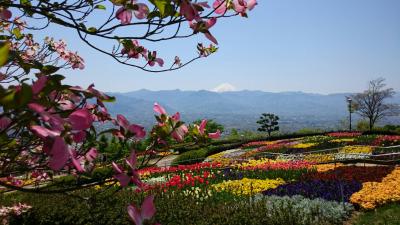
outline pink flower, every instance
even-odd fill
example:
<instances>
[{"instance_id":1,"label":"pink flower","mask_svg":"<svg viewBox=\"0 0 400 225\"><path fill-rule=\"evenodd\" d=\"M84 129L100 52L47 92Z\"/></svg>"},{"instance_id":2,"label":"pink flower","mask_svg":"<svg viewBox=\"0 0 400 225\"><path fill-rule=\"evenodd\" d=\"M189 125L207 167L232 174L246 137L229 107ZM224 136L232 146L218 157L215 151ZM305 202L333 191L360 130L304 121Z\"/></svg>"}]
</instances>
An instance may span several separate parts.
<instances>
[{"instance_id":1,"label":"pink flower","mask_svg":"<svg viewBox=\"0 0 400 225\"><path fill-rule=\"evenodd\" d=\"M86 153L85 158L90 162L91 162L97 158L98 154L98 152L96 148L92 148Z\"/></svg>"},{"instance_id":2,"label":"pink flower","mask_svg":"<svg viewBox=\"0 0 400 225\"><path fill-rule=\"evenodd\" d=\"M166 115L167 113L165 109L157 103L154 103L154 105L153 109L156 113L160 114L164 114Z\"/></svg>"},{"instance_id":3,"label":"pink flower","mask_svg":"<svg viewBox=\"0 0 400 225\"><path fill-rule=\"evenodd\" d=\"M143 46L141 46L137 40L131 40L131 47L130 45L124 46L124 47L121 51L121 52L123 55L126 54L128 55L128 58L133 58L138 59L143 53L144 55L148 52L147 51Z\"/></svg>"},{"instance_id":4,"label":"pink flower","mask_svg":"<svg viewBox=\"0 0 400 225\"><path fill-rule=\"evenodd\" d=\"M234 4L234 9L236 12L241 14L241 16L246 16L246 12L247 10L251 10L258 4L257 1L258 0L236 0L232 3Z\"/></svg>"},{"instance_id":5,"label":"pink flower","mask_svg":"<svg viewBox=\"0 0 400 225\"><path fill-rule=\"evenodd\" d=\"M177 56L175 56L174 61L174 65L177 65L175 66L181 67L182 65L181 59Z\"/></svg>"},{"instance_id":6,"label":"pink flower","mask_svg":"<svg viewBox=\"0 0 400 225\"><path fill-rule=\"evenodd\" d=\"M130 124L128 120L127 121L126 117L120 114L118 114L117 117L117 121L118 125L126 129L128 129L128 128Z\"/></svg>"},{"instance_id":7,"label":"pink flower","mask_svg":"<svg viewBox=\"0 0 400 225\"><path fill-rule=\"evenodd\" d=\"M176 129L172 132L172 136L175 140L179 142L183 141L184 137L186 134L187 132L188 134L188 129L186 125L182 125Z\"/></svg>"},{"instance_id":8,"label":"pink flower","mask_svg":"<svg viewBox=\"0 0 400 225\"><path fill-rule=\"evenodd\" d=\"M210 133L209 132L208 137L212 139L216 139L220 138L221 134L219 130L218 131L214 133Z\"/></svg>"},{"instance_id":9,"label":"pink flower","mask_svg":"<svg viewBox=\"0 0 400 225\"><path fill-rule=\"evenodd\" d=\"M135 151L133 150L130 155L125 161L127 163L131 170L131 176L128 176L124 171L122 167L114 162L112 162L112 166L115 173L114 178L118 180L120 184L124 187L128 185L132 181L133 184L137 185L140 190L143 186L143 184L141 181L138 173L136 167L137 158L136 157Z\"/></svg>"},{"instance_id":10,"label":"pink flower","mask_svg":"<svg viewBox=\"0 0 400 225\"><path fill-rule=\"evenodd\" d=\"M197 20L200 19L199 13L190 1L186 0L182 0L180 7L180 14L184 16L188 21L191 21L195 19Z\"/></svg>"},{"instance_id":11,"label":"pink flower","mask_svg":"<svg viewBox=\"0 0 400 225\"><path fill-rule=\"evenodd\" d=\"M149 9L147 5L143 3L136 3L136 0L131 0L131 4L134 4L137 9L138 10L132 10L125 7L122 7L117 10L116 14L116 18L122 22L120 23L125 25L130 23L132 19L133 13L137 19L142 20L140 19L145 19L149 13Z\"/></svg>"},{"instance_id":12,"label":"pink flower","mask_svg":"<svg viewBox=\"0 0 400 225\"><path fill-rule=\"evenodd\" d=\"M82 58L76 53L70 53L69 55L69 59L68 61L70 62L72 69L78 69L83 70L85 67L83 58Z\"/></svg>"},{"instance_id":13,"label":"pink flower","mask_svg":"<svg viewBox=\"0 0 400 225\"><path fill-rule=\"evenodd\" d=\"M78 172L84 172L85 170L82 165L84 162L83 163L83 159L82 157L78 158L77 155L77 154L76 150L73 150L69 149L69 152L71 159L72 164Z\"/></svg>"},{"instance_id":14,"label":"pink flower","mask_svg":"<svg viewBox=\"0 0 400 225\"><path fill-rule=\"evenodd\" d=\"M128 128L128 129L131 133L136 134L134 135L138 138L144 138L146 136L146 132L142 126L134 124L131 124Z\"/></svg>"},{"instance_id":15,"label":"pink flower","mask_svg":"<svg viewBox=\"0 0 400 225\"><path fill-rule=\"evenodd\" d=\"M133 170L137 169L136 168L137 159L135 150L132 150L130 156L125 160L128 166Z\"/></svg>"},{"instance_id":16,"label":"pink flower","mask_svg":"<svg viewBox=\"0 0 400 225\"><path fill-rule=\"evenodd\" d=\"M159 58L157 58L157 52L155 51L154 50L151 54L150 52L146 55L145 53L144 56L148 62L148 63L152 68L155 64L156 62L161 68L164 64L164 63L163 59Z\"/></svg>"},{"instance_id":17,"label":"pink flower","mask_svg":"<svg viewBox=\"0 0 400 225\"><path fill-rule=\"evenodd\" d=\"M227 0L215 0L213 4L213 8L215 9L215 13L220 14L224 14L226 12L227 8Z\"/></svg>"},{"instance_id":18,"label":"pink flower","mask_svg":"<svg viewBox=\"0 0 400 225\"><path fill-rule=\"evenodd\" d=\"M195 22L189 22L190 27L194 30L194 33L196 33L200 32L204 34L206 38L213 42L214 44L218 44L218 42L214 36L210 33L209 29L215 25L217 21L217 20L216 16L205 21Z\"/></svg>"},{"instance_id":19,"label":"pink flower","mask_svg":"<svg viewBox=\"0 0 400 225\"><path fill-rule=\"evenodd\" d=\"M198 128L199 132L199 133L203 135L205 130L205 128L207 124L207 120L203 119L205 120L202 120Z\"/></svg>"},{"instance_id":20,"label":"pink flower","mask_svg":"<svg viewBox=\"0 0 400 225\"><path fill-rule=\"evenodd\" d=\"M32 85L32 91L34 95L35 93L35 95L39 93L45 86L48 79L48 77L46 76L40 76L37 81L35 81Z\"/></svg>"},{"instance_id":21,"label":"pink flower","mask_svg":"<svg viewBox=\"0 0 400 225\"><path fill-rule=\"evenodd\" d=\"M54 137L59 136L61 132L60 131L56 131L48 129L44 127L36 125L32 125L30 128L32 132L36 134L39 137L43 139L46 139L48 137Z\"/></svg>"},{"instance_id":22,"label":"pink flower","mask_svg":"<svg viewBox=\"0 0 400 225\"><path fill-rule=\"evenodd\" d=\"M156 211L154 204L154 195L148 195L144 200L140 209L131 204L131 205L128 206L128 213L132 221L137 225L143 225L143 221L146 220L151 219L154 215Z\"/></svg>"},{"instance_id":23,"label":"pink flower","mask_svg":"<svg viewBox=\"0 0 400 225\"><path fill-rule=\"evenodd\" d=\"M51 149L50 154L51 157L49 161L49 167L53 170L57 171L63 168L67 162L70 156L69 151L68 153L68 148L63 138L59 137L55 137L53 145Z\"/></svg>"},{"instance_id":24,"label":"pink flower","mask_svg":"<svg viewBox=\"0 0 400 225\"><path fill-rule=\"evenodd\" d=\"M128 120L122 115L118 114L117 117L117 124L126 130L127 130L132 133L138 138L143 138L146 136L146 132L142 126L135 124L130 124Z\"/></svg>"},{"instance_id":25,"label":"pink flower","mask_svg":"<svg viewBox=\"0 0 400 225\"><path fill-rule=\"evenodd\" d=\"M93 115L86 109L78 109L69 115L69 120L72 126L72 129L75 130L85 130L91 127L93 122L94 122Z\"/></svg>"},{"instance_id":26,"label":"pink flower","mask_svg":"<svg viewBox=\"0 0 400 225\"><path fill-rule=\"evenodd\" d=\"M79 143L83 142L86 138L86 132L84 131L78 131L77 133L73 133L72 136L74 142Z\"/></svg>"},{"instance_id":27,"label":"pink flower","mask_svg":"<svg viewBox=\"0 0 400 225\"><path fill-rule=\"evenodd\" d=\"M8 128L8 127L11 123L12 122L11 119L10 119L7 117L4 116L0 118L0 131L2 131Z\"/></svg>"},{"instance_id":28,"label":"pink flower","mask_svg":"<svg viewBox=\"0 0 400 225\"><path fill-rule=\"evenodd\" d=\"M12 16L12 14L10 10L6 9L2 9L1 11L0 9L0 19L3 20L9 20Z\"/></svg>"},{"instance_id":29,"label":"pink flower","mask_svg":"<svg viewBox=\"0 0 400 225\"><path fill-rule=\"evenodd\" d=\"M125 25L130 23L132 19L132 11L128 9L124 8L126 7L122 7L118 9L116 13L116 18L121 21L121 24Z\"/></svg>"},{"instance_id":30,"label":"pink flower","mask_svg":"<svg viewBox=\"0 0 400 225\"><path fill-rule=\"evenodd\" d=\"M147 16L149 13L149 9L147 5L143 3L137 3L136 5L138 8L138 10L134 10L134 14L136 18L140 20L143 19L147 18Z\"/></svg>"},{"instance_id":31,"label":"pink flower","mask_svg":"<svg viewBox=\"0 0 400 225\"><path fill-rule=\"evenodd\" d=\"M171 120L178 121L180 120L180 114L181 113L177 112L171 117L173 119Z\"/></svg>"}]
</instances>

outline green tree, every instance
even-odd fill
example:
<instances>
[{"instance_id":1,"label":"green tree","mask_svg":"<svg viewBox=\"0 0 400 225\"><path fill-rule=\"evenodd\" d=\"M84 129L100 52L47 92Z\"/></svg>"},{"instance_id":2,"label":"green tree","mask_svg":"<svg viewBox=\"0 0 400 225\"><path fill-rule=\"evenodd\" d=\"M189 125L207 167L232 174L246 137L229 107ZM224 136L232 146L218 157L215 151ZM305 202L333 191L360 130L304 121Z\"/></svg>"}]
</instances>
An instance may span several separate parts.
<instances>
[{"instance_id":1,"label":"green tree","mask_svg":"<svg viewBox=\"0 0 400 225\"><path fill-rule=\"evenodd\" d=\"M266 132L267 132L269 137L270 136L273 131L279 131L279 125L278 127L279 121L279 117L274 114L270 113L263 113L260 117L260 119L256 122L261 125L260 126L257 131Z\"/></svg>"}]
</instances>

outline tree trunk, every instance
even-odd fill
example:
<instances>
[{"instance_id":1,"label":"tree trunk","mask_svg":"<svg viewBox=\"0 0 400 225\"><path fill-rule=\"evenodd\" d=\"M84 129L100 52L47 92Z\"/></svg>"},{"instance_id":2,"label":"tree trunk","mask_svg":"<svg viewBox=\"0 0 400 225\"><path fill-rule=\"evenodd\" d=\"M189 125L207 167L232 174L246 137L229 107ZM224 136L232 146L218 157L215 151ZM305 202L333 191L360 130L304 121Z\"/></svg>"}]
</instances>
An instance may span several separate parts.
<instances>
[{"instance_id":1,"label":"tree trunk","mask_svg":"<svg viewBox=\"0 0 400 225\"><path fill-rule=\"evenodd\" d=\"M374 123L372 119L370 117L369 122L369 129L371 132L374 124Z\"/></svg>"}]
</instances>

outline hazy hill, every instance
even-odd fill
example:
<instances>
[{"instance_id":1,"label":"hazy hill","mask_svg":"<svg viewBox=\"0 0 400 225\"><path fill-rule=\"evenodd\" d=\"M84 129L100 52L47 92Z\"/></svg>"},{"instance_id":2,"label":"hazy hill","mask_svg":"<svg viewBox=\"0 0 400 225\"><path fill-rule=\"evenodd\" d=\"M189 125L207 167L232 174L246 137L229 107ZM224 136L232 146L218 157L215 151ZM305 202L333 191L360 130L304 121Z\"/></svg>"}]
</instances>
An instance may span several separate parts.
<instances>
[{"instance_id":1,"label":"hazy hill","mask_svg":"<svg viewBox=\"0 0 400 225\"><path fill-rule=\"evenodd\" d=\"M178 90L156 91L142 90L124 93L109 93L117 98L117 102L109 105L110 113L115 114L120 113L128 116L130 120L141 123L148 127L152 125L154 121L152 106L154 102L158 102L164 106L170 114L180 111L184 120L189 122L201 118L212 118L223 124L228 128L251 129L256 129L257 125L255 122L260 114L264 112L271 112L277 114L281 117L282 128L286 130L295 130L304 127L329 128L335 128L339 125L338 121L346 117L348 113L345 98L350 93L324 95L299 92L288 92L276 93L257 91L247 91L225 92L220 93L202 90L203 91L184 91ZM400 93L392 101L400 104ZM392 122L399 122L399 117L391 118Z\"/></svg>"}]
</instances>

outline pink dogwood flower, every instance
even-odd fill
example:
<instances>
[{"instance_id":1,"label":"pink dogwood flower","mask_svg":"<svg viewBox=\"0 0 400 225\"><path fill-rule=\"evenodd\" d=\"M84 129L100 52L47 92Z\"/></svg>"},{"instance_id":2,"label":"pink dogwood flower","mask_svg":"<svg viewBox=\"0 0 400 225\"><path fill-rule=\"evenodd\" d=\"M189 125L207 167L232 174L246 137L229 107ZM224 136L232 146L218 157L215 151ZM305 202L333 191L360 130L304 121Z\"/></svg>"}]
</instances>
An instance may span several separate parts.
<instances>
[{"instance_id":1,"label":"pink dogwood flower","mask_svg":"<svg viewBox=\"0 0 400 225\"><path fill-rule=\"evenodd\" d=\"M247 10L251 11L258 3L257 4L257 0L236 0L232 3L234 3L234 9L236 12L241 14L241 16L247 16L246 12Z\"/></svg>"},{"instance_id":2,"label":"pink dogwood flower","mask_svg":"<svg viewBox=\"0 0 400 225\"><path fill-rule=\"evenodd\" d=\"M188 132L188 130L187 126L183 124L184 125L182 125L174 130L171 135L172 135L172 136L176 141L181 142L182 142L185 136Z\"/></svg>"},{"instance_id":3,"label":"pink dogwood flower","mask_svg":"<svg viewBox=\"0 0 400 225\"><path fill-rule=\"evenodd\" d=\"M194 21L189 22L190 27L194 30L194 33L196 33L200 32L204 34L206 38L213 42L214 44L218 44L218 42L214 36L210 33L209 29L215 25L217 21L217 20L216 16L205 21L193 22Z\"/></svg>"},{"instance_id":4,"label":"pink dogwood flower","mask_svg":"<svg viewBox=\"0 0 400 225\"><path fill-rule=\"evenodd\" d=\"M207 126L207 120L203 119L198 127L199 133L202 135L204 135L206 124Z\"/></svg>"},{"instance_id":5,"label":"pink dogwood flower","mask_svg":"<svg viewBox=\"0 0 400 225\"><path fill-rule=\"evenodd\" d=\"M115 173L114 178L117 179L122 187L128 186L131 182L136 185L140 189L142 188L143 184L141 180L137 171L136 164L137 160L136 155L134 150L133 150L128 158L125 160L128 166L130 167L131 171L131 176L124 172L123 168L119 165L114 162L112 162L112 166Z\"/></svg>"},{"instance_id":6,"label":"pink dogwood flower","mask_svg":"<svg viewBox=\"0 0 400 225\"><path fill-rule=\"evenodd\" d=\"M129 216L133 222L137 225L143 225L144 220L146 220L150 219L155 215L156 211L156 209L154 205L154 195L148 195L144 200L141 206L141 209L131 204L127 208Z\"/></svg>"},{"instance_id":7,"label":"pink dogwood flower","mask_svg":"<svg viewBox=\"0 0 400 225\"><path fill-rule=\"evenodd\" d=\"M32 91L34 95L38 94L45 86L48 79L48 77L46 76L40 76L32 85Z\"/></svg>"},{"instance_id":8,"label":"pink dogwood flower","mask_svg":"<svg viewBox=\"0 0 400 225\"><path fill-rule=\"evenodd\" d=\"M12 16L12 14L10 10L6 9L1 9L0 12L0 19L3 20L9 20Z\"/></svg>"},{"instance_id":9,"label":"pink dogwood flower","mask_svg":"<svg viewBox=\"0 0 400 225\"><path fill-rule=\"evenodd\" d=\"M147 5L143 3L136 3L136 0L131 0L131 4L132 4L137 8L136 10L132 10L124 6L118 9L116 13L116 18L121 21L121 24L125 25L130 23L132 21L133 15L138 19L140 20L146 18L149 13L149 9Z\"/></svg>"},{"instance_id":10,"label":"pink dogwood flower","mask_svg":"<svg viewBox=\"0 0 400 225\"><path fill-rule=\"evenodd\" d=\"M11 123L12 122L11 119L5 116L4 116L0 118L0 131L2 131L8 128L8 127Z\"/></svg>"},{"instance_id":11,"label":"pink dogwood flower","mask_svg":"<svg viewBox=\"0 0 400 225\"><path fill-rule=\"evenodd\" d=\"M68 151L68 147L63 138L62 138L58 136L54 138L54 142L52 147L50 153L49 167L53 170L58 171L63 168L69 159L70 158L70 154Z\"/></svg>"},{"instance_id":12,"label":"pink dogwood flower","mask_svg":"<svg viewBox=\"0 0 400 225\"><path fill-rule=\"evenodd\" d=\"M94 122L93 116L88 109L78 109L69 115L69 117L68 117L71 124L73 130L85 130L91 127L93 122Z\"/></svg>"},{"instance_id":13,"label":"pink dogwood flower","mask_svg":"<svg viewBox=\"0 0 400 225\"><path fill-rule=\"evenodd\" d=\"M147 52L147 50L142 46L141 46L137 40L131 40L132 46L128 49L125 48L125 47L121 50L121 54L127 54L128 56L128 58L133 58L137 59L140 58L141 55L145 55Z\"/></svg>"},{"instance_id":14,"label":"pink dogwood flower","mask_svg":"<svg viewBox=\"0 0 400 225\"><path fill-rule=\"evenodd\" d=\"M157 52L155 51L151 52L151 53L149 52L148 54L144 54L144 56L148 62L148 63L152 68L156 63L161 67L163 67L164 63L164 60L160 58L157 58Z\"/></svg>"},{"instance_id":15,"label":"pink dogwood flower","mask_svg":"<svg viewBox=\"0 0 400 225\"><path fill-rule=\"evenodd\" d=\"M213 133L209 133L208 136L209 138L214 139L219 139L221 135L221 133L218 129L217 132Z\"/></svg>"},{"instance_id":16,"label":"pink dogwood flower","mask_svg":"<svg viewBox=\"0 0 400 225\"><path fill-rule=\"evenodd\" d=\"M164 114L166 115L167 113L165 109L156 102L155 104L154 102L154 105L153 109L156 113L160 114Z\"/></svg>"},{"instance_id":17,"label":"pink dogwood flower","mask_svg":"<svg viewBox=\"0 0 400 225\"><path fill-rule=\"evenodd\" d=\"M215 9L215 13L217 14L221 14L221 15L225 13L227 10L227 0L215 0L213 4L213 8Z\"/></svg>"},{"instance_id":18,"label":"pink dogwood flower","mask_svg":"<svg viewBox=\"0 0 400 225\"><path fill-rule=\"evenodd\" d=\"M127 130L132 133L138 138L143 138L146 136L146 132L144 129L144 127L136 124L130 124L130 123L123 115L119 114L117 116L117 124L126 130Z\"/></svg>"}]
</instances>

